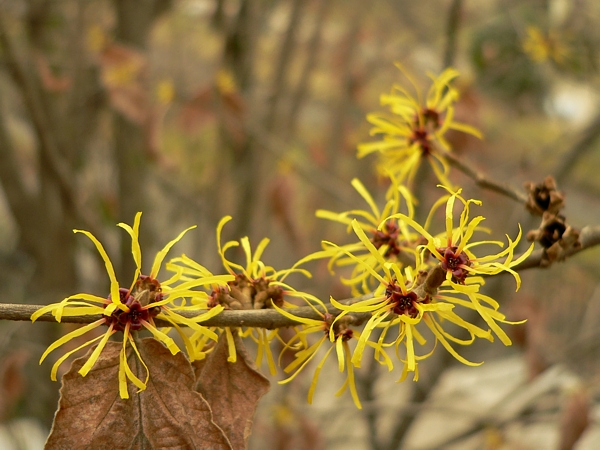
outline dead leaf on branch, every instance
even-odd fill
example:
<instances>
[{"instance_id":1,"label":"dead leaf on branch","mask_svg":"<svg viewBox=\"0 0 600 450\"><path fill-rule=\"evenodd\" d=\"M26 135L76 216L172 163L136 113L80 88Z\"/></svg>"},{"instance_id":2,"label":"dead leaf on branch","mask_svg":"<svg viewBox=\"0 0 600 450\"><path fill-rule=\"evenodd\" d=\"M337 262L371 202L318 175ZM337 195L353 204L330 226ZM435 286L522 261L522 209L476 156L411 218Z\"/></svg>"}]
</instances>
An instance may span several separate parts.
<instances>
[{"instance_id":1,"label":"dead leaf on branch","mask_svg":"<svg viewBox=\"0 0 600 450\"><path fill-rule=\"evenodd\" d=\"M258 371L254 363L249 357L242 341L237 333L233 333L237 356L237 361L233 363L227 361L229 354L227 340L225 334L221 335L215 348L198 367L197 374L198 378L197 389L211 406L215 422L220 426L228 437L234 449L245 449L252 429L253 419L258 402L263 395L267 393L270 387L270 381Z\"/></svg>"},{"instance_id":2,"label":"dead leaf on branch","mask_svg":"<svg viewBox=\"0 0 600 450\"><path fill-rule=\"evenodd\" d=\"M109 341L93 368L85 378L77 373L91 353L74 361L72 367L63 377L59 407L55 417L51 433L46 444L47 449L151 449L176 448L232 449L223 431L213 421L210 407L200 394L193 390L195 377L191 365L181 353L173 356L161 343L152 338L145 338L138 343L139 351L150 372L147 389L137 394L135 386L129 383L130 400L120 399L118 384L119 354L123 345ZM138 378L145 379L145 371L133 351L129 347L128 360L129 365Z\"/></svg>"}]
</instances>

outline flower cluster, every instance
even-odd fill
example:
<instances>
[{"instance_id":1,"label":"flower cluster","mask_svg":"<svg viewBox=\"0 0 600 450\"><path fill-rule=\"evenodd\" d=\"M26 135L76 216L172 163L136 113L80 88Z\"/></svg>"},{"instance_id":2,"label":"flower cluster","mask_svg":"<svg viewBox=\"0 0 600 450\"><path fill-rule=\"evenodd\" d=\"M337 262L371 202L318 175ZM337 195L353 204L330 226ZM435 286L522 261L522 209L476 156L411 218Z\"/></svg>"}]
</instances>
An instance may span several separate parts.
<instances>
[{"instance_id":1,"label":"flower cluster","mask_svg":"<svg viewBox=\"0 0 600 450\"><path fill-rule=\"evenodd\" d=\"M394 85L390 94L381 95L381 105L389 107L389 113L372 113L367 115L367 119L373 126L369 134L381 136L381 140L358 145L358 157L361 158L372 153L379 153L381 173L385 176L392 176L398 182L412 186L421 160L427 159L440 182L447 186L451 186L448 176L449 169L444 154L452 150L450 144L445 138L446 131L454 129L481 138L480 132L471 126L454 120L454 103L459 99L458 90L451 84L459 74L455 69L449 68L442 72L437 78L431 77L433 82L424 100L417 84L401 65L397 65L416 92L416 97L401 85Z\"/></svg>"},{"instance_id":2,"label":"flower cluster","mask_svg":"<svg viewBox=\"0 0 600 450\"><path fill-rule=\"evenodd\" d=\"M93 242L104 261L110 282L110 294L105 297L81 293L40 309L32 317L32 321L49 312L60 322L64 316L99 315L95 321L60 338L45 351L40 362L61 345L102 326L106 331L63 355L55 362L50 376L55 380L58 368L71 354L98 342L80 373L83 377L93 368L110 337L119 332L123 334L119 370L120 396L128 398L128 380L141 391L146 388L149 372L136 346L136 332L146 329L174 354L181 350L169 333L178 335L191 361L204 358L222 334L229 344L228 362L236 363L235 335L256 345L256 364L260 367L265 360L271 374L277 374L277 359L271 343L280 342L279 366L288 351L294 358L282 368L289 377L280 383L290 383L316 359L322 346L328 347L316 366L307 397L312 402L321 372L330 355L335 354L339 371L347 375L338 395L348 390L357 408L362 408L355 383L355 369L359 369L367 354L390 371L401 364L400 382L410 374L418 380L418 363L432 354L439 344L457 360L468 365L482 364L465 359L456 348L482 339L512 344L501 324L509 324L498 302L482 291L487 277L503 273L512 274L518 291L521 281L514 268L532 253L533 245L516 257L522 233L505 241L474 238L488 229L481 226L485 217L471 214L482 202L462 197L462 190L451 187L444 155L451 148L443 135L451 129L479 136L477 129L454 121L454 104L459 96L452 83L459 73L449 68L434 80L424 101L416 87L417 99L401 86L395 86L390 94L382 97L382 103L389 106L391 114L370 114L367 119L375 126L371 134L383 134L383 140L359 146L359 157L375 152L379 153L390 186L381 204L357 178L351 184L368 207L338 213L319 209L317 217L345 225L354 242L343 244L323 240L321 250L302 258L289 269L278 270L264 263L262 259L270 240L264 237L253 250L248 237L222 242L223 228L232 218L226 215L216 227L217 248L224 274L215 274L183 253L165 264L172 277L162 280L158 274L168 252L192 227L183 231L157 254L147 275L143 274L139 234L141 212L136 215L133 225L118 224L131 238L136 269L130 285L120 286L105 248L90 232L78 230ZM286 281L294 273L310 278L312 274L300 266L317 259L328 259L329 272L344 271L340 281L350 287L354 298L343 301L330 298L328 303L308 293L297 290ZM279 334L277 329L237 326L206 326L202 323L228 310L252 311L269 309L285 317L295 334ZM441 183L438 197L424 221L417 221L415 211L416 200L409 189L421 159L427 158ZM127 361L132 351L146 368L145 381L132 371ZM547 194L541 187L535 191L540 203L554 204L549 185ZM244 263L234 262L238 252Z\"/></svg>"},{"instance_id":3,"label":"flower cluster","mask_svg":"<svg viewBox=\"0 0 600 450\"><path fill-rule=\"evenodd\" d=\"M340 311L329 329L335 329L336 323L349 315L367 313L369 317L360 333L350 361L356 368L360 367L367 346L374 349L374 357L391 370L394 365L385 350L392 348L403 364L402 381L411 371L418 380L418 361L428 357L439 343L458 360L467 365L479 365L465 359L454 349L453 344L470 345L477 337L492 341L495 334L506 346L512 343L498 323L510 323L499 310L499 303L481 292L485 276L506 272L512 274L519 289L520 277L512 268L529 256L534 246L515 259L515 251L521 237L520 231L514 240L507 236L508 245L497 253L476 255L472 249L481 245L504 247L503 242L486 240L476 241L472 239L474 234L485 230L478 225L485 219L481 216L470 218L470 205L480 205L478 200L466 200L457 192L445 187L449 194L441 197L445 205L445 231L435 236L413 219L412 214L395 213L381 219L378 226L368 229L353 218L349 224L360 243L349 246L341 246L325 241L324 246L330 249L333 261L343 257L357 266L354 272L375 281L376 285L361 283L362 288L368 287L362 294L373 293L371 298L350 303L339 302L332 298L330 303ZM403 227L405 236L412 236L406 243L416 257L410 265L394 257L385 247L377 245L378 231L385 230L391 219ZM434 344L422 354L417 354L416 345L425 346L427 342L421 323L433 338ZM475 311L489 326L487 330L475 325L466 310ZM452 335L444 328L451 322L455 329L462 329L464 337ZM463 206L457 225L454 220L454 209L457 202ZM339 216L328 215L327 218L339 221ZM335 333L331 332L330 341L334 341ZM434 204L434 210L440 206L439 201Z\"/></svg>"},{"instance_id":4,"label":"flower cluster","mask_svg":"<svg viewBox=\"0 0 600 450\"><path fill-rule=\"evenodd\" d=\"M294 307L294 305L286 301L285 297L314 298L309 294L300 292L284 282L290 273L300 273L310 278L311 274L305 270L294 267L283 270L277 270L264 264L261 257L269 242L269 238L263 238L253 253L247 236L238 241L234 240L222 244L221 239L223 227L231 220L231 216L226 216L217 225L217 240L218 250L223 266L231 278L226 284L217 286L211 293L207 303L203 305L214 310L230 309L239 310L251 310ZM260 367L265 357L271 374L275 374L277 370L270 343L275 339L279 339L277 330L268 330L260 328L248 328L240 332L241 337L249 338L257 344L256 364ZM168 268L180 274L183 278L192 282L203 275L204 268L200 268L198 264L184 256L170 261ZM225 334L229 344L229 362L236 362L236 353L233 341L233 332L239 332L237 328L226 327L215 331ZM245 265L237 264L226 257L226 251L238 247L242 247L246 261ZM202 347L207 343L205 339L196 341L198 345L197 351L202 353Z\"/></svg>"}]
</instances>

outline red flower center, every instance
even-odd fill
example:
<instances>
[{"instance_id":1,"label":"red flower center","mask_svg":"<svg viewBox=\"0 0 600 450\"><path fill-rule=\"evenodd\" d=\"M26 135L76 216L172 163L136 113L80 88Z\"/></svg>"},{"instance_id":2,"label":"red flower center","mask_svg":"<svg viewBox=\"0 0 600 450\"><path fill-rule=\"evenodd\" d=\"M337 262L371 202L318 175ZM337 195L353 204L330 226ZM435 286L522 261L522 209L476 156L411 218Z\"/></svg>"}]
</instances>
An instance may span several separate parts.
<instances>
[{"instance_id":1,"label":"red flower center","mask_svg":"<svg viewBox=\"0 0 600 450\"><path fill-rule=\"evenodd\" d=\"M382 230L374 230L371 241L377 250L384 245L389 246L383 257L389 257L392 255L396 255L400 254L401 250L399 243L399 239L400 230L395 220L389 220L384 225Z\"/></svg>"},{"instance_id":2,"label":"red flower center","mask_svg":"<svg viewBox=\"0 0 600 450\"><path fill-rule=\"evenodd\" d=\"M456 283L464 284L466 278L469 273L466 268L472 266L472 264L465 252L461 250L460 254L456 254L458 247L454 246L453 247L439 248L438 251L442 256L441 265L444 270L452 272L452 281Z\"/></svg>"},{"instance_id":3,"label":"red flower center","mask_svg":"<svg viewBox=\"0 0 600 450\"><path fill-rule=\"evenodd\" d=\"M385 293L386 297L390 300L393 306L393 312L399 315L405 315L413 318L418 316L419 312L416 306L418 302L418 295L414 292L403 293L399 285L395 284L397 280L395 280L388 284Z\"/></svg>"},{"instance_id":4,"label":"red flower center","mask_svg":"<svg viewBox=\"0 0 600 450\"><path fill-rule=\"evenodd\" d=\"M141 274L137 282L136 282L133 293L124 288L119 288L120 301L130 309L127 312L117 308L111 315L105 319L107 326L113 325L113 329L117 331L124 331L127 325L130 324L130 330L135 331L143 327L143 322L149 322L160 313L160 307L155 307L151 304L162 300L162 294L160 284L157 280ZM108 300L112 302L112 298L109 293Z\"/></svg>"}]
</instances>

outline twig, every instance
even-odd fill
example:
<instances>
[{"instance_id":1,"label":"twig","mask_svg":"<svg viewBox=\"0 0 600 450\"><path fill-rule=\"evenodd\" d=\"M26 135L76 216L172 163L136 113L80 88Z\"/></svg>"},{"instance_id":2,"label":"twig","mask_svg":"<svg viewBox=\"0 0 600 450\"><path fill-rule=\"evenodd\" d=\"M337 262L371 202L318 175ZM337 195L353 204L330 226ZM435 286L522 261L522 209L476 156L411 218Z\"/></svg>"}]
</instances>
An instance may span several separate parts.
<instances>
[{"instance_id":1,"label":"twig","mask_svg":"<svg viewBox=\"0 0 600 450\"><path fill-rule=\"evenodd\" d=\"M581 138L566 152L557 165L554 174L554 178L559 184L564 181L578 160L586 154L589 151L594 148L593 145L600 135L600 113L594 119L582 134Z\"/></svg>"},{"instance_id":2,"label":"twig","mask_svg":"<svg viewBox=\"0 0 600 450\"><path fill-rule=\"evenodd\" d=\"M443 63L444 67L451 67L454 63L456 48L457 34L462 8L462 0L453 0L450 7L447 20L446 37L446 46L444 54Z\"/></svg>"},{"instance_id":3,"label":"twig","mask_svg":"<svg viewBox=\"0 0 600 450\"><path fill-rule=\"evenodd\" d=\"M450 165L462 172L474 181L481 188L493 191L521 203L526 204L529 198L522 192L508 186L502 183L497 182L487 177L462 160L450 153L446 153L444 156Z\"/></svg>"},{"instance_id":4,"label":"twig","mask_svg":"<svg viewBox=\"0 0 600 450\"><path fill-rule=\"evenodd\" d=\"M570 248L566 250L564 256L569 257L589 248L596 246L600 244L600 226L586 226L581 230L580 237L581 247L577 248ZM520 271L532 268L540 267L543 255L543 250L538 250L534 252L525 260L520 264L514 267L513 270ZM515 257L516 260L519 257Z\"/></svg>"},{"instance_id":5,"label":"twig","mask_svg":"<svg viewBox=\"0 0 600 450\"><path fill-rule=\"evenodd\" d=\"M209 327L258 327L268 329L273 329L298 325L300 323L284 316L274 309L265 309L261 310L226 310L214 317L199 324ZM44 306L42 305L16 304L0 304L0 320L26 321L30 320L31 315ZM63 317L60 323L91 323L105 317L101 314L87 315ZM317 320L322 320L321 316L310 306L285 310L292 314L302 318L309 318ZM179 311L175 309L173 311L187 318L193 318L205 313L207 310L189 311ZM356 324L371 317L369 313L353 313L356 319L354 323ZM341 301L348 305L373 297L369 294L365 296ZM50 312L41 316L37 321L54 322L57 321ZM328 312L334 316L338 316L341 312L332 305L328 305ZM169 322L154 319L158 326L170 326Z\"/></svg>"},{"instance_id":6,"label":"twig","mask_svg":"<svg viewBox=\"0 0 600 450\"><path fill-rule=\"evenodd\" d=\"M203 326L216 327L237 326L258 327L270 329L293 326L299 323L283 316L275 310L264 309L262 310L227 310L206 321L202 322ZM33 313L39 310L44 305L16 304L0 304L0 320L28 321ZM581 231L580 237L581 247L569 249L565 253L566 257L572 256L590 248L600 245L600 226L586 226ZM520 271L540 266L543 251L536 251L520 264L514 267L513 270ZM319 320L323 318L311 307L307 306L286 310L297 317ZM61 322L68 323L90 323L100 319L103 315L90 315L63 317ZM431 289L431 283L436 287L437 270L432 269L426 280L422 285L422 289ZM203 310L195 311L173 311L187 318L193 318L207 312ZM348 305L371 298L373 294L367 294L361 297L351 298L339 302ZM355 314L357 321L353 324L357 325L371 316L367 313ZM56 319L49 313L42 315L38 320L52 322ZM327 305L328 312L335 316L341 313L332 305ZM168 322L157 321L158 326L169 326Z\"/></svg>"}]
</instances>

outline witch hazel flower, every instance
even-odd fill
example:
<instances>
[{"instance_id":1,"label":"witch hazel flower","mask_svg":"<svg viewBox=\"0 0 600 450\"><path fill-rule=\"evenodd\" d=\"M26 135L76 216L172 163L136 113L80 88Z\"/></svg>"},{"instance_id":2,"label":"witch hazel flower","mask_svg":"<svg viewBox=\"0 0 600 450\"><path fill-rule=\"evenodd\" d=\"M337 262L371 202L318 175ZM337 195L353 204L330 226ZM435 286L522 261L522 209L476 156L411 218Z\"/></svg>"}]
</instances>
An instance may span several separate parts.
<instances>
[{"instance_id":1,"label":"witch hazel flower","mask_svg":"<svg viewBox=\"0 0 600 450\"><path fill-rule=\"evenodd\" d=\"M298 291L284 281L289 274L298 273L310 278L310 272L297 267L300 262L289 269L277 270L262 261L262 256L270 241L266 238L262 239L253 251L248 237L222 243L222 229L233 217L225 215L217 226L216 232L218 252L223 265L229 276L227 283L218 286L211 292L205 305L210 308L245 310L271 309L275 307L293 307L285 298L289 297L306 298L309 294ZM257 345L256 365L260 367L265 359L272 375L278 373L271 347L271 341L279 338L277 329L271 330L250 327L243 330L232 327L225 327L216 331L225 333L228 344L229 354L228 362L236 362L236 353L233 333L238 333L241 337L253 340ZM203 276L206 269L196 264L192 264L185 258L174 258L168 265L169 269L182 274L186 280L194 280L196 276ZM226 255L227 250L241 246L245 257L245 264L239 264L230 260ZM193 338L197 353L202 353L206 339L194 334Z\"/></svg>"},{"instance_id":2,"label":"witch hazel flower","mask_svg":"<svg viewBox=\"0 0 600 450\"><path fill-rule=\"evenodd\" d=\"M513 240L507 234L508 246L499 252L482 256L476 256L472 249L478 246L488 244L504 248L504 243L500 241L487 240L477 241L472 240L475 231L485 231L478 225L486 219L481 215L470 219L470 205L481 205L481 201L472 199L466 200L461 196L462 188L454 191L446 186L438 185L451 193L446 202L445 219L445 232L440 236L434 236L412 218L400 213L389 216L402 220L413 228L428 241L422 248L429 251L434 258L438 260L445 272L447 280L464 285L468 276L479 275L494 275L504 272L510 273L516 281L516 291L520 286L521 282L520 277L516 271L512 269L528 257L533 250L533 244L520 256L515 259L515 250L522 236L522 232L520 226L518 236ZM454 207L457 200L463 207L457 226L455 228L454 215Z\"/></svg>"},{"instance_id":3,"label":"witch hazel flower","mask_svg":"<svg viewBox=\"0 0 600 450\"><path fill-rule=\"evenodd\" d=\"M351 356L350 341L361 334L350 327L353 321L353 317L349 315L345 316L343 320L336 320L334 315L329 313L325 304L316 298L304 299L322 319L314 319L297 316L293 314L293 310L284 310L274 306L280 314L301 324L301 329L285 344L280 356L280 360L286 350L296 350L295 359L283 369L285 373L294 373L278 384L286 384L292 381L314 358L319 353L319 349L328 342L329 346L315 369L308 393L308 403L312 404L313 399L321 371L335 348L339 371L347 373L345 382L335 395L340 396L348 389L357 409L362 409L356 386L353 366L350 362ZM309 337L314 334L320 336L316 342L309 344Z\"/></svg>"},{"instance_id":4,"label":"witch hazel flower","mask_svg":"<svg viewBox=\"0 0 600 450\"><path fill-rule=\"evenodd\" d=\"M430 76L432 83L424 99L417 84L400 64L396 64L413 88L414 94L401 85L395 83L390 93L381 96L381 104L390 108L388 113L372 113L367 115L367 119L373 126L369 134L379 136L380 140L358 145L358 157L361 158L372 153L377 153L380 158L380 171L394 174L400 183L406 183L411 187L422 160L427 160L439 181L446 185L451 185L448 179L449 167L444 154L451 152L451 146L444 136L448 130L455 130L481 138L481 133L474 127L454 120L454 104L458 101L459 95L452 82L460 73L452 68L447 68L438 77Z\"/></svg>"},{"instance_id":5,"label":"witch hazel flower","mask_svg":"<svg viewBox=\"0 0 600 450\"><path fill-rule=\"evenodd\" d=\"M437 290L444 283L445 277L444 271L439 267L418 271L412 267L405 267L403 271L400 265L386 261L357 223L353 221L352 226L359 239L378 262L379 271L366 264L364 260L347 253L352 258L379 281L379 285L372 294L372 298L346 304L330 299L332 305L342 311L335 320L342 320L349 313L370 313L370 317L364 326L350 362L356 367L360 367L367 346L375 349L374 357L379 363L387 365L389 371L393 369L393 364L385 353L385 348L393 347L404 367L400 382L410 372L414 373L414 380L418 379L418 362L430 356L435 348L424 354L418 355L414 344L425 345L427 341L420 329L422 323L429 329L439 343L459 361L468 365L477 365L481 364L468 361L453 348L450 342L461 345L470 345L477 338L492 340L491 333L465 320L454 311L455 305L437 296ZM443 323L453 323L467 332L471 336L467 339L460 339L452 335L443 328ZM419 260L416 267L425 267ZM375 335L374 341L369 340Z\"/></svg>"},{"instance_id":6,"label":"witch hazel flower","mask_svg":"<svg viewBox=\"0 0 600 450\"><path fill-rule=\"evenodd\" d=\"M40 365L50 353L68 342L97 328L108 327L105 333L88 341L60 357L54 364L51 371L51 379L55 381L59 366L71 355L97 342L97 345L78 373L85 377L93 368L111 336L122 331L123 336L119 367L119 392L122 399L129 398L127 379L138 388L138 392L146 389L149 378L149 371L138 350L135 342L136 332L142 329L147 330L174 354L180 351L176 343L167 333L165 329L161 330L155 325L155 319L166 321L180 334L186 346L191 347L191 343L179 326L187 326L216 341L217 334L198 324L222 312L222 307L188 318L176 313L173 301L182 297L193 297L199 295L193 288L206 285L223 284L232 279L230 275L209 276L175 286L179 279L178 275L160 283L157 277L166 254L192 227L185 230L158 252L154 260L149 275L142 275L142 261L139 240L139 227L142 213L136 213L133 226L122 223L117 224L132 237L132 253L136 266L132 284L127 288L119 286L112 262L100 241L88 231L74 230L85 235L92 241L103 260L110 280L110 294L105 298L93 294L81 293L70 296L60 302L40 308L30 319L34 321L45 313L51 313L59 323L63 317L102 314L101 318L71 332L60 338L48 347L40 359ZM146 371L146 377L144 382L134 374L127 362L128 345L132 348Z\"/></svg>"}]
</instances>

